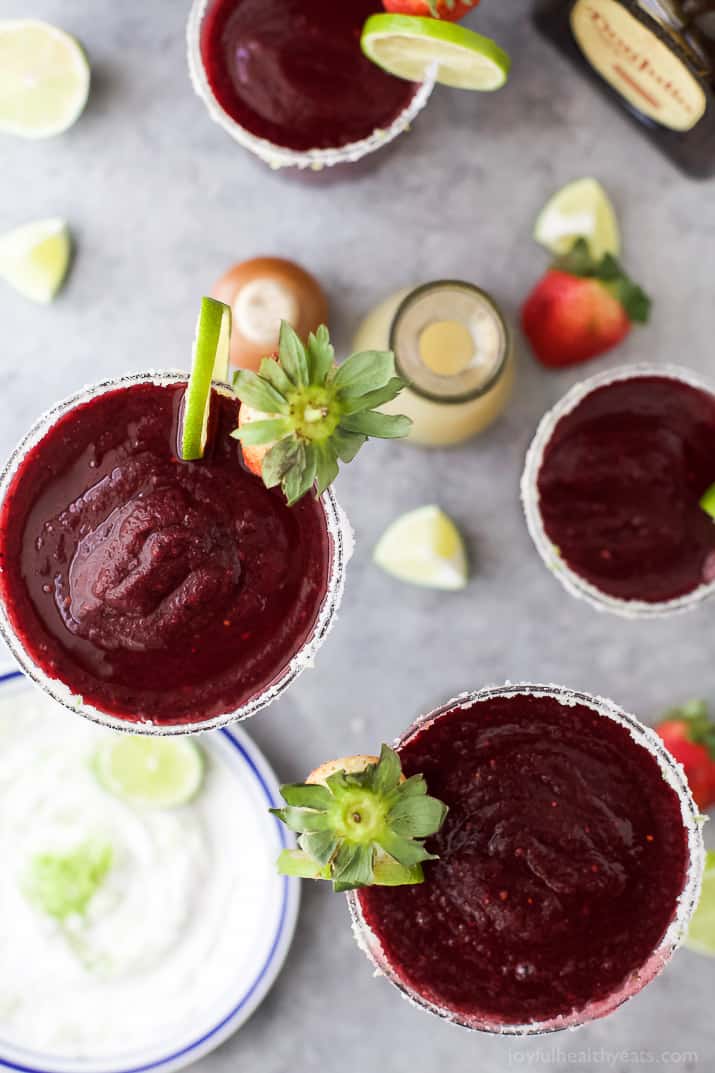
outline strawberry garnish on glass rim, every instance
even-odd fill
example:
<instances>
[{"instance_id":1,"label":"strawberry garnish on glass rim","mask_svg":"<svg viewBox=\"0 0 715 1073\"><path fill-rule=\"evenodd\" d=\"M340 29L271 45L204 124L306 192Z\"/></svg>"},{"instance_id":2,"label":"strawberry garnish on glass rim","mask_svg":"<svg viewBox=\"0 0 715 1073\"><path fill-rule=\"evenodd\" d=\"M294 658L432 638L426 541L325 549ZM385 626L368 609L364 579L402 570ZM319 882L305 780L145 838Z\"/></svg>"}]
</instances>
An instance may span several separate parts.
<instances>
[{"instance_id":1,"label":"strawberry garnish on glass rim","mask_svg":"<svg viewBox=\"0 0 715 1073\"><path fill-rule=\"evenodd\" d=\"M314 486L319 496L337 476L340 462L350 463L369 437L392 439L406 436L412 423L408 417L383 414L375 408L397 397L405 382L396 375L394 355L390 352L369 351L352 355L337 367L327 327L322 326L303 343L287 322L282 322L278 356L263 358L258 373L240 369L234 376L233 387L242 404L239 415L239 427L232 435L241 442L245 462L253 472L261 476L267 487L281 486L289 505L293 505Z\"/></svg>"},{"instance_id":2,"label":"strawberry garnish on glass rim","mask_svg":"<svg viewBox=\"0 0 715 1073\"><path fill-rule=\"evenodd\" d=\"M451 21L458 21L478 6L480 0L383 0L383 6L389 13L424 16Z\"/></svg>"},{"instance_id":3,"label":"strawberry garnish on glass rim","mask_svg":"<svg viewBox=\"0 0 715 1073\"><path fill-rule=\"evenodd\" d=\"M379 757L352 757L325 765L315 771L306 783L283 785L280 791L287 805L270 811L298 835L298 850L285 850L277 860L280 874L331 881L335 891L345 891L373 885L394 886L424 882L422 863L437 858L424 848L424 840L439 831L447 814L447 806L427 794L427 787L422 774L404 779L398 754L384 744Z\"/></svg>"}]
</instances>

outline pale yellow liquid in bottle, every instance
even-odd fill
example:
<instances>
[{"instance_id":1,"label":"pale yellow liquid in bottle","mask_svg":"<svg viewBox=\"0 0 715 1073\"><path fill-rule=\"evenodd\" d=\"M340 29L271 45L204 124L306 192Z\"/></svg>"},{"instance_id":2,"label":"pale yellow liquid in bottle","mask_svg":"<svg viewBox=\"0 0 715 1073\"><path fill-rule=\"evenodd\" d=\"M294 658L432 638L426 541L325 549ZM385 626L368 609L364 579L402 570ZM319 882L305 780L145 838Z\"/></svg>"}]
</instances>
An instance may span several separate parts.
<instances>
[{"instance_id":1,"label":"pale yellow liquid in bottle","mask_svg":"<svg viewBox=\"0 0 715 1073\"><path fill-rule=\"evenodd\" d=\"M433 447L457 444L482 432L502 413L510 398L514 379L514 359L508 331L497 309L487 296L467 285L439 283L432 288L404 289L390 296L369 313L360 326L354 341L354 350L389 349L394 333L398 371L409 383L396 400L382 407L385 412L406 414L414 421L408 439L413 443ZM414 304L395 321L396 316L407 296L414 296Z\"/></svg>"},{"instance_id":2,"label":"pale yellow liquid in bottle","mask_svg":"<svg viewBox=\"0 0 715 1073\"><path fill-rule=\"evenodd\" d=\"M460 322L444 320L431 323L421 333L419 339L419 350L422 361L431 371L444 376L453 376L465 370L472 360L474 353L474 340L468 328Z\"/></svg>"}]
</instances>

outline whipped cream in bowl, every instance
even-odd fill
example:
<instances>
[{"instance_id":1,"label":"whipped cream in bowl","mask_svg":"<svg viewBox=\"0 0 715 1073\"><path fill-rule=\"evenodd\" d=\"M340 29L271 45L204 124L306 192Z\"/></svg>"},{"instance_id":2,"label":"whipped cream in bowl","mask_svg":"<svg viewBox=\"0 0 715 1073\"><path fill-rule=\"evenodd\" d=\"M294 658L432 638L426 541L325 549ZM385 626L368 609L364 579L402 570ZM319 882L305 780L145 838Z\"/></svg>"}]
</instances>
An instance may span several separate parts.
<instances>
[{"instance_id":1,"label":"whipped cream in bowl","mask_svg":"<svg viewBox=\"0 0 715 1073\"><path fill-rule=\"evenodd\" d=\"M276 780L259 751L241 730L219 731L201 737L205 775L197 795L181 807L161 808L135 804L106 790L97 776L93 759L112 732L75 719L16 674L0 680L0 921L0 1061L34 1073L132 1073L138 1069L174 1070L213 1049L251 1015L275 979L290 945L298 907L298 883L276 874L275 860L287 843L281 826L267 811L279 801ZM57 911L51 899L38 897L38 862L88 855L100 862L89 897L80 912Z\"/></svg>"}]
</instances>

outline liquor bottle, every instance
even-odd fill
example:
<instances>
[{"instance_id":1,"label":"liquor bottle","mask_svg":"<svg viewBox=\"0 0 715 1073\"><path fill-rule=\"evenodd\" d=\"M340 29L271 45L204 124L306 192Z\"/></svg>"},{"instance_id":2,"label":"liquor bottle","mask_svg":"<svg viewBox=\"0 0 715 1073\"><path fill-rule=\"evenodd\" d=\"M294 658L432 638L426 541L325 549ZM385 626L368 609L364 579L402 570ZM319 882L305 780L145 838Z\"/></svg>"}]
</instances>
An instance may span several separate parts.
<instances>
[{"instance_id":1,"label":"liquor bottle","mask_svg":"<svg viewBox=\"0 0 715 1073\"><path fill-rule=\"evenodd\" d=\"M534 16L535 25L636 121L657 145L685 172L700 179L715 175L715 0L537 0Z\"/></svg>"}]
</instances>

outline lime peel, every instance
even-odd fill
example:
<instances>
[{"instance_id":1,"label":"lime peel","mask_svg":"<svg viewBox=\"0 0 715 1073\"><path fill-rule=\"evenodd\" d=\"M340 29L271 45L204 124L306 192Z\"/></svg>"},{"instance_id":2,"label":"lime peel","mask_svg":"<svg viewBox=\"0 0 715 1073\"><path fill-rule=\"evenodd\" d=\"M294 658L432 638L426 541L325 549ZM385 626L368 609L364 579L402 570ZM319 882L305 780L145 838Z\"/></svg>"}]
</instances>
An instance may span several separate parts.
<instances>
[{"instance_id":1,"label":"lime peel","mask_svg":"<svg viewBox=\"0 0 715 1073\"><path fill-rule=\"evenodd\" d=\"M180 432L180 451L182 459L189 461L199 460L203 457L206 445L210 410L212 380L227 381L229 373L231 322L231 310L229 306L212 298L203 297L198 319L194 344L192 368L184 399Z\"/></svg>"},{"instance_id":2,"label":"lime peel","mask_svg":"<svg viewBox=\"0 0 715 1073\"><path fill-rule=\"evenodd\" d=\"M434 74L438 83L458 88L489 92L501 88L507 80L511 64L510 56L493 40L455 23L427 17L393 14L376 14L366 19L361 36L361 49L370 60L393 75L410 81L421 82Z\"/></svg>"},{"instance_id":3,"label":"lime peel","mask_svg":"<svg viewBox=\"0 0 715 1073\"><path fill-rule=\"evenodd\" d=\"M373 557L376 564L396 578L419 586L452 591L463 589L468 581L468 561L463 539L456 525L438 506L428 505L404 514L389 526L376 546Z\"/></svg>"},{"instance_id":4,"label":"lime peel","mask_svg":"<svg viewBox=\"0 0 715 1073\"><path fill-rule=\"evenodd\" d=\"M165 808L177 807L191 801L200 790L204 775L203 753L193 741L184 738L174 739L127 735L111 736L98 750L93 759L93 769L100 784L112 794L137 805Z\"/></svg>"}]
</instances>

